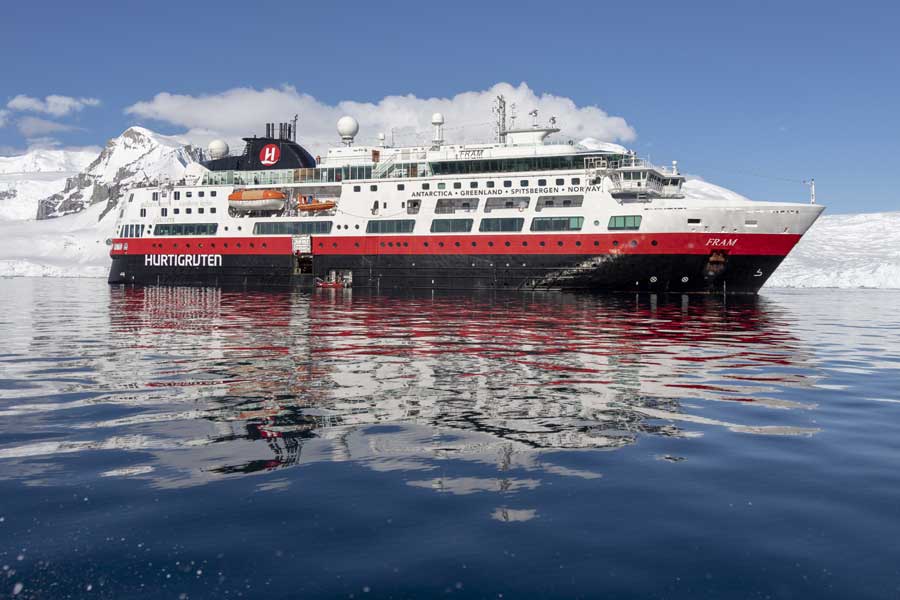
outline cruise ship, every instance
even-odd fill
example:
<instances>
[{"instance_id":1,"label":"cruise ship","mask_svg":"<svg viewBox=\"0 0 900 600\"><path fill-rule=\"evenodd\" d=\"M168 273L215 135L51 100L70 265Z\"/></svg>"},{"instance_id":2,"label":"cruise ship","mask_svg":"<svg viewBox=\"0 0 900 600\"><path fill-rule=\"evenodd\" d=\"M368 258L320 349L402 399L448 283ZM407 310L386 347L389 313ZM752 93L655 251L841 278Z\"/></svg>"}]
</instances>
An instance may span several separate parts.
<instances>
[{"instance_id":1,"label":"cruise ship","mask_svg":"<svg viewBox=\"0 0 900 600\"><path fill-rule=\"evenodd\" d=\"M684 178L674 161L670 167L655 166L619 144L554 143L555 119L532 126L508 129L505 98L497 98L497 138L490 143L454 144L444 141L444 116L434 113L431 143L397 148L378 133L376 145L356 145L359 123L348 115L336 123L341 144L315 157L296 141L296 123L266 124L265 136L244 138L244 152L230 156L227 144L218 140L210 144L206 161L189 165L182 180L158 182L130 190L118 208L115 238L111 239L110 284L266 287L270 286L393 289L586 290L621 292L755 294L822 212L823 207L813 203L784 203L696 198L683 193Z\"/></svg>"}]
</instances>

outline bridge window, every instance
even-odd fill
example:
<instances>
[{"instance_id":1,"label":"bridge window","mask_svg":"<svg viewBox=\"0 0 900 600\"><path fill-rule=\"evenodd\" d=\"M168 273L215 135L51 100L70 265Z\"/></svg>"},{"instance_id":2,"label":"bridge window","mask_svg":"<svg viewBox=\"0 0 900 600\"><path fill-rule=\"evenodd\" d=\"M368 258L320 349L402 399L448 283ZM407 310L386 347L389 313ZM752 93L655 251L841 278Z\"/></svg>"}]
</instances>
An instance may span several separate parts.
<instances>
[{"instance_id":1,"label":"bridge window","mask_svg":"<svg viewBox=\"0 0 900 600\"><path fill-rule=\"evenodd\" d=\"M402 219L400 220L381 220L368 222L366 232L369 233L381 234L410 233L414 230L415 220L408 220Z\"/></svg>"},{"instance_id":2,"label":"bridge window","mask_svg":"<svg viewBox=\"0 0 900 600\"><path fill-rule=\"evenodd\" d=\"M536 217L532 220L531 227L531 231L537 232L546 231L580 231L583 225L584 217Z\"/></svg>"},{"instance_id":3,"label":"bridge window","mask_svg":"<svg viewBox=\"0 0 900 600\"><path fill-rule=\"evenodd\" d=\"M283 221L279 222L258 222L254 224L253 235L300 235L323 234L330 234L333 223L332 221Z\"/></svg>"},{"instance_id":4,"label":"bridge window","mask_svg":"<svg viewBox=\"0 0 900 600\"><path fill-rule=\"evenodd\" d=\"M608 225L608 230L635 230L639 229L643 217L639 216L611 216Z\"/></svg>"},{"instance_id":5,"label":"bridge window","mask_svg":"<svg viewBox=\"0 0 900 600\"><path fill-rule=\"evenodd\" d=\"M455 233L470 232L473 224L473 219L436 219L432 221L430 232L435 233Z\"/></svg>"},{"instance_id":6,"label":"bridge window","mask_svg":"<svg viewBox=\"0 0 900 600\"><path fill-rule=\"evenodd\" d=\"M479 231L484 232L520 232L524 224L524 218L483 218L480 223Z\"/></svg>"}]
</instances>

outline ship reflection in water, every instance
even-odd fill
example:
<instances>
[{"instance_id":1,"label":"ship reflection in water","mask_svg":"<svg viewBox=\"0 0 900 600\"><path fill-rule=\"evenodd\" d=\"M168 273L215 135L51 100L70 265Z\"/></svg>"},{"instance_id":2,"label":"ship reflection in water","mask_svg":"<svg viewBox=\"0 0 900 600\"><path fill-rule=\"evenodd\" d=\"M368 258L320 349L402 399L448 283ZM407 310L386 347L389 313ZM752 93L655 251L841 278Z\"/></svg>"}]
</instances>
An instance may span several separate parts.
<instances>
[{"instance_id":1,"label":"ship reflection in water","mask_svg":"<svg viewBox=\"0 0 900 600\"><path fill-rule=\"evenodd\" d=\"M785 311L765 299L727 300L699 297L539 295L386 296L334 290L299 293L234 293L211 289L168 288L114 288L109 291L107 332L114 349L101 353L79 352L76 340L52 352L78 355L89 375L66 383L66 396L80 406L106 407L84 421L65 421L67 432L2 448L0 458L16 459L102 448L134 450L134 463L104 471L104 475L148 478L161 487L183 486L321 461L352 461L377 471L402 470L412 477L407 483L459 494L535 486L540 471L595 479L603 474L554 464L554 451L573 449L613 450L634 444L643 436L692 438L716 429L742 434L809 436L818 432L808 415L809 402L792 400L785 391L814 385L816 375L803 342L792 336ZM45 403L24 399L7 405L2 414L35 421L48 414L47 427L73 402ZM436 467L447 458L497 466L495 478L435 475ZM524 519L530 513L500 512L495 518ZM503 476L512 469L533 475L517 478Z\"/></svg>"}]
</instances>

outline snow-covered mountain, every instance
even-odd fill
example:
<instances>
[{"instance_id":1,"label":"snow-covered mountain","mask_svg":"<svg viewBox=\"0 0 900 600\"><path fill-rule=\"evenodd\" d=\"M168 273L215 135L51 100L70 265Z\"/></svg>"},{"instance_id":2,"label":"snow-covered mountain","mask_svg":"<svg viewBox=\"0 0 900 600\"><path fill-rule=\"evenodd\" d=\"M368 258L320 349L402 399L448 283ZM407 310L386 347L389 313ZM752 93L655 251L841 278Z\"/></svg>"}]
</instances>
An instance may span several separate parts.
<instances>
[{"instance_id":1,"label":"snow-covered mountain","mask_svg":"<svg viewBox=\"0 0 900 600\"><path fill-rule=\"evenodd\" d=\"M186 143L178 137L161 135L141 127L131 127L116 138L111 139L100 153L89 165L75 176L68 178L62 190L40 201L37 213L37 219L45 219L81 211L90 205L105 202L108 210L114 206L128 188L138 182L181 179L186 165L199 159L200 150Z\"/></svg>"},{"instance_id":2,"label":"snow-covered mountain","mask_svg":"<svg viewBox=\"0 0 900 600\"><path fill-rule=\"evenodd\" d=\"M83 149L79 150L35 149L21 155L0 158L0 220L35 219L40 200L60 191L65 187L66 179L77 174L88 166L96 157L98 150Z\"/></svg>"},{"instance_id":3,"label":"snow-covered mountain","mask_svg":"<svg viewBox=\"0 0 900 600\"><path fill-rule=\"evenodd\" d=\"M97 156L97 149L62 150L56 149L34 149L24 154L15 156L0 156L0 175L19 175L40 173L44 174L77 173L86 168Z\"/></svg>"}]
</instances>

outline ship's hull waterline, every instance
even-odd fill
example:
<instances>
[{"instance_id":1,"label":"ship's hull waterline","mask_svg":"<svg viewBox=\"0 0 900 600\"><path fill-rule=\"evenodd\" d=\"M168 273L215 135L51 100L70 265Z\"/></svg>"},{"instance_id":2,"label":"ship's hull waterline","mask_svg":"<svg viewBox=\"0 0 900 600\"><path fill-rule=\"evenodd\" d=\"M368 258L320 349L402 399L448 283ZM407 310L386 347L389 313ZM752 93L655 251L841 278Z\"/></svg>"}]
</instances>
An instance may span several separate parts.
<instances>
[{"instance_id":1,"label":"ship's hull waterline","mask_svg":"<svg viewBox=\"0 0 900 600\"><path fill-rule=\"evenodd\" d=\"M310 270L304 271L292 255L226 255L200 260L198 254L189 264L165 263L150 255L129 255L114 257L109 280L113 284L208 286L247 288L283 287L312 288L316 279L326 280L337 275L351 279L353 288L464 290L468 289L527 290L549 289L620 292L755 294L783 260L784 256L730 256L724 262L706 255L532 255L525 257L518 255L330 255L314 258Z\"/></svg>"}]
</instances>

